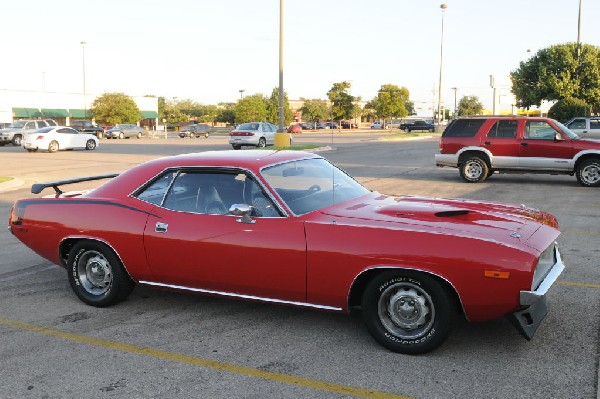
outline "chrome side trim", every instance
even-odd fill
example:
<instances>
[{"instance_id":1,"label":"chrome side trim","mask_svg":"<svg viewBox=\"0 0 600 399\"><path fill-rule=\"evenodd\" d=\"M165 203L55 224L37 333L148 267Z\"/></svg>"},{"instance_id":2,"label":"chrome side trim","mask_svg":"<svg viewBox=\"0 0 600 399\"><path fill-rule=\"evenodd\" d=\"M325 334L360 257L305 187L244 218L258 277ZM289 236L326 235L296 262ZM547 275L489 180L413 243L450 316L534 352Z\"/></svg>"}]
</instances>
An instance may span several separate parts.
<instances>
[{"instance_id":1,"label":"chrome side trim","mask_svg":"<svg viewBox=\"0 0 600 399\"><path fill-rule=\"evenodd\" d=\"M267 298L249 295L226 292L196 288L154 282L146 281L138 281L139 284L157 287L188 291L199 293L209 294L228 297L260 301L263 302L281 304L312 308L342 312L342 308L316 304L301 302L281 300L272 298Z\"/></svg>"},{"instance_id":2,"label":"chrome side trim","mask_svg":"<svg viewBox=\"0 0 600 399\"><path fill-rule=\"evenodd\" d=\"M565 268L557 246L555 246L555 250L556 262L549 271L538 287L535 291L528 291L524 290L520 291L520 304L523 306L530 306L539 300L543 298L550 288L558 278L564 269Z\"/></svg>"}]
</instances>

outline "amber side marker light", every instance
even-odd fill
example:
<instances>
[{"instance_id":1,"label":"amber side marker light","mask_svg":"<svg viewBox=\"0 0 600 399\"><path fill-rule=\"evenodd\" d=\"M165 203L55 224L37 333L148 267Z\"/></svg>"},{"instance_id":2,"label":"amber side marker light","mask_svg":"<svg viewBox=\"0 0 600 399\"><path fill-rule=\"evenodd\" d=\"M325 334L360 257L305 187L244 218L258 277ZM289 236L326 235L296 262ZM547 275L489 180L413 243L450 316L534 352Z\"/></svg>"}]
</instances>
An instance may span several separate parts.
<instances>
[{"instance_id":1,"label":"amber side marker light","mask_svg":"<svg viewBox=\"0 0 600 399\"><path fill-rule=\"evenodd\" d=\"M504 272L498 271L486 270L485 269L484 274L485 277L503 279L508 279L510 276L510 272Z\"/></svg>"}]
</instances>

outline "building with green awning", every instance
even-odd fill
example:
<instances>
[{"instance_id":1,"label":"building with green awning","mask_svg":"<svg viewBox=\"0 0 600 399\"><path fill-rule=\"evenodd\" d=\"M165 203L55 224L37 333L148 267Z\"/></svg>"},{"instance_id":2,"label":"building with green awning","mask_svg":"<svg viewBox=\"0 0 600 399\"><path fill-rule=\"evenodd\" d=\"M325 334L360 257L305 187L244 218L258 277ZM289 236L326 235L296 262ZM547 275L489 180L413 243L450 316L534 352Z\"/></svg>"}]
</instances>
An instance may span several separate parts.
<instances>
[{"instance_id":1,"label":"building with green awning","mask_svg":"<svg viewBox=\"0 0 600 399\"><path fill-rule=\"evenodd\" d=\"M18 118L37 118L43 116L38 108L21 108L13 107L12 110L13 113L13 117Z\"/></svg>"},{"instance_id":2,"label":"building with green awning","mask_svg":"<svg viewBox=\"0 0 600 399\"><path fill-rule=\"evenodd\" d=\"M41 111L42 116L48 118L65 118L69 116L68 110L64 109L52 109L42 108Z\"/></svg>"}]
</instances>

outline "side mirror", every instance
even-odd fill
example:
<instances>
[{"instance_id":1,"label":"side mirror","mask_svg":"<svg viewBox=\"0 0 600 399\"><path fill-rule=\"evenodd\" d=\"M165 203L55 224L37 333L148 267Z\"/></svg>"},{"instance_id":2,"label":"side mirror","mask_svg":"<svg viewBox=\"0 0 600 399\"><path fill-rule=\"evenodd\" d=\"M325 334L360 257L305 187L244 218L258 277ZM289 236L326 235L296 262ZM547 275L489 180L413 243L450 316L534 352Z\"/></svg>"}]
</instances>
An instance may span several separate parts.
<instances>
[{"instance_id":1,"label":"side mirror","mask_svg":"<svg viewBox=\"0 0 600 399\"><path fill-rule=\"evenodd\" d=\"M556 132L555 135L554 140L557 141L563 141L565 140L559 132Z\"/></svg>"},{"instance_id":2,"label":"side mirror","mask_svg":"<svg viewBox=\"0 0 600 399\"><path fill-rule=\"evenodd\" d=\"M252 208L247 204L232 204L229 210L228 214L235 216L241 216L241 218L236 220L237 222L247 224L254 224L255 220L250 217L250 215Z\"/></svg>"}]
</instances>

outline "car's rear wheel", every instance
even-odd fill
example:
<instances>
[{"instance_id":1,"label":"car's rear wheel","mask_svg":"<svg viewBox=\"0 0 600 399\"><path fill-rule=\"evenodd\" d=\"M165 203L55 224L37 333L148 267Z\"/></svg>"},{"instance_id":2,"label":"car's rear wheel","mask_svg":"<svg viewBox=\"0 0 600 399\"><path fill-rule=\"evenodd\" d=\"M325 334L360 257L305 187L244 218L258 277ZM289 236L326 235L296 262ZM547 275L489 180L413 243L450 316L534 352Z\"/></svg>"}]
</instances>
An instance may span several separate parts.
<instances>
[{"instance_id":1,"label":"car's rear wheel","mask_svg":"<svg viewBox=\"0 0 600 399\"><path fill-rule=\"evenodd\" d=\"M592 158L583 160L577 167L576 176L578 181L582 186L591 187L600 187L600 158Z\"/></svg>"},{"instance_id":2,"label":"car's rear wheel","mask_svg":"<svg viewBox=\"0 0 600 399\"><path fill-rule=\"evenodd\" d=\"M118 138L120 139L124 139L124 133L121 132L121 134L120 132Z\"/></svg>"},{"instance_id":3,"label":"car's rear wheel","mask_svg":"<svg viewBox=\"0 0 600 399\"><path fill-rule=\"evenodd\" d=\"M67 264L69 282L76 295L84 302L92 306L103 307L111 305L125 299L132 291L134 284L117 257L109 247L102 243L84 240L76 244L69 253Z\"/></svg>"},{"instance_id":4,"label":"car's rear wheel","mask_svg":"<svg viewBox=\"0 0 600 399\"><path fill-rule=\"evenodd\" d=\"M474 156L466 159L461 163L460 168L460 174L463 179L467 182L472 183L477 183L482 181L487 178L489 169L487 163L482 159L478 157Z\"/></svg>"},{"instance_id":5,"label":"car's rear wheel","mask_svg":"<svg viewBox=\"0 0 600 399\"><path fill-rule=\"evenodd\" d=\"M13 137L12 144L15 146L19 146L21 145L22 137L21 135L15 134Z\"/></svg>"},{"instance_id":6,"label":"car's rear wheel","mask_svg":"<svg viewBox=\"0 0 600 399\"><path fill-rule=\"evenodd\" d=\"M241 148L241 146L240 145L236 145L232 144L232 148L235 150L240 150Z\"/></svg>"},{"instance_id":7,"label":"car's rear wheel","mask_svg":"<svg viewBox=\"0 0 600 399\"><path fill-rule=\"evenodd\" d=\"M102 132L98 132L97 134L97 138L100 139L102 139L104 137Z\"/></svg>"},{"instance_id":8,"label":"car's rear wheel","mask_svg":"<svg viewBox=\"0 0 600 399\"><path fill-rule=\"evenodd\" d=\"M51 153L57 152L59 149L59 144L57 141L53 141L49 144L48 148L48 152Z\"/></svg>"},{"instance_id":9,"label":"car's rear wheel","mask_svg":"<svg viewBox=\"0 0 600 399\"><path fill-rule=\"evenodd\" d=\"M258 143L257 147L260 148L265 148L266 146L266 141L264 137L261 137L258 142Z\"/></svg>"},{"instance_id":10,"label":"car's rear wheel","mask_svg":"<svg viewBox=\"0 0 600 399\"><path fill-rule=\"evenodd\" d=\"M380 274L370 281L364 292L362 300L362 310L364 322L372 336L383 346L394 352L413 354L424 353L434 349L443 343L448 336L453 326L457 314L456 303L445 287L432 277L425 274L406 270L396 270Z\"/></svg>"},{"instance_id":11,"label":"car's rear wheel","mask_svg":"<svg viewBox=\"0 0 600 399\"><path fill-rule=\"evenodd\" d=\"M137 139L141 139L142 137L142 133L140 132L138 132L137 137Z\"/></svg>"},{"instance_id":12,"label":"car's rear wheel","mask_svg":"<svg viewBox=\"0 0 600 399\"><path fill-rule=\"evenodd\" d=\"M204 135L205 138L209 138L209 134L207 131Z\"/></svg>"},{"instance_id":13,"label":"car's rear wheel","mask_svg":"<svg viewBox=\"0 0 600 399\"><path fill-rule=\"evenodd\" d=\"M96 147L96 143L93 139L89 139L86 143L86 150L94 150Z\"/></svg>"}]
</instances>

